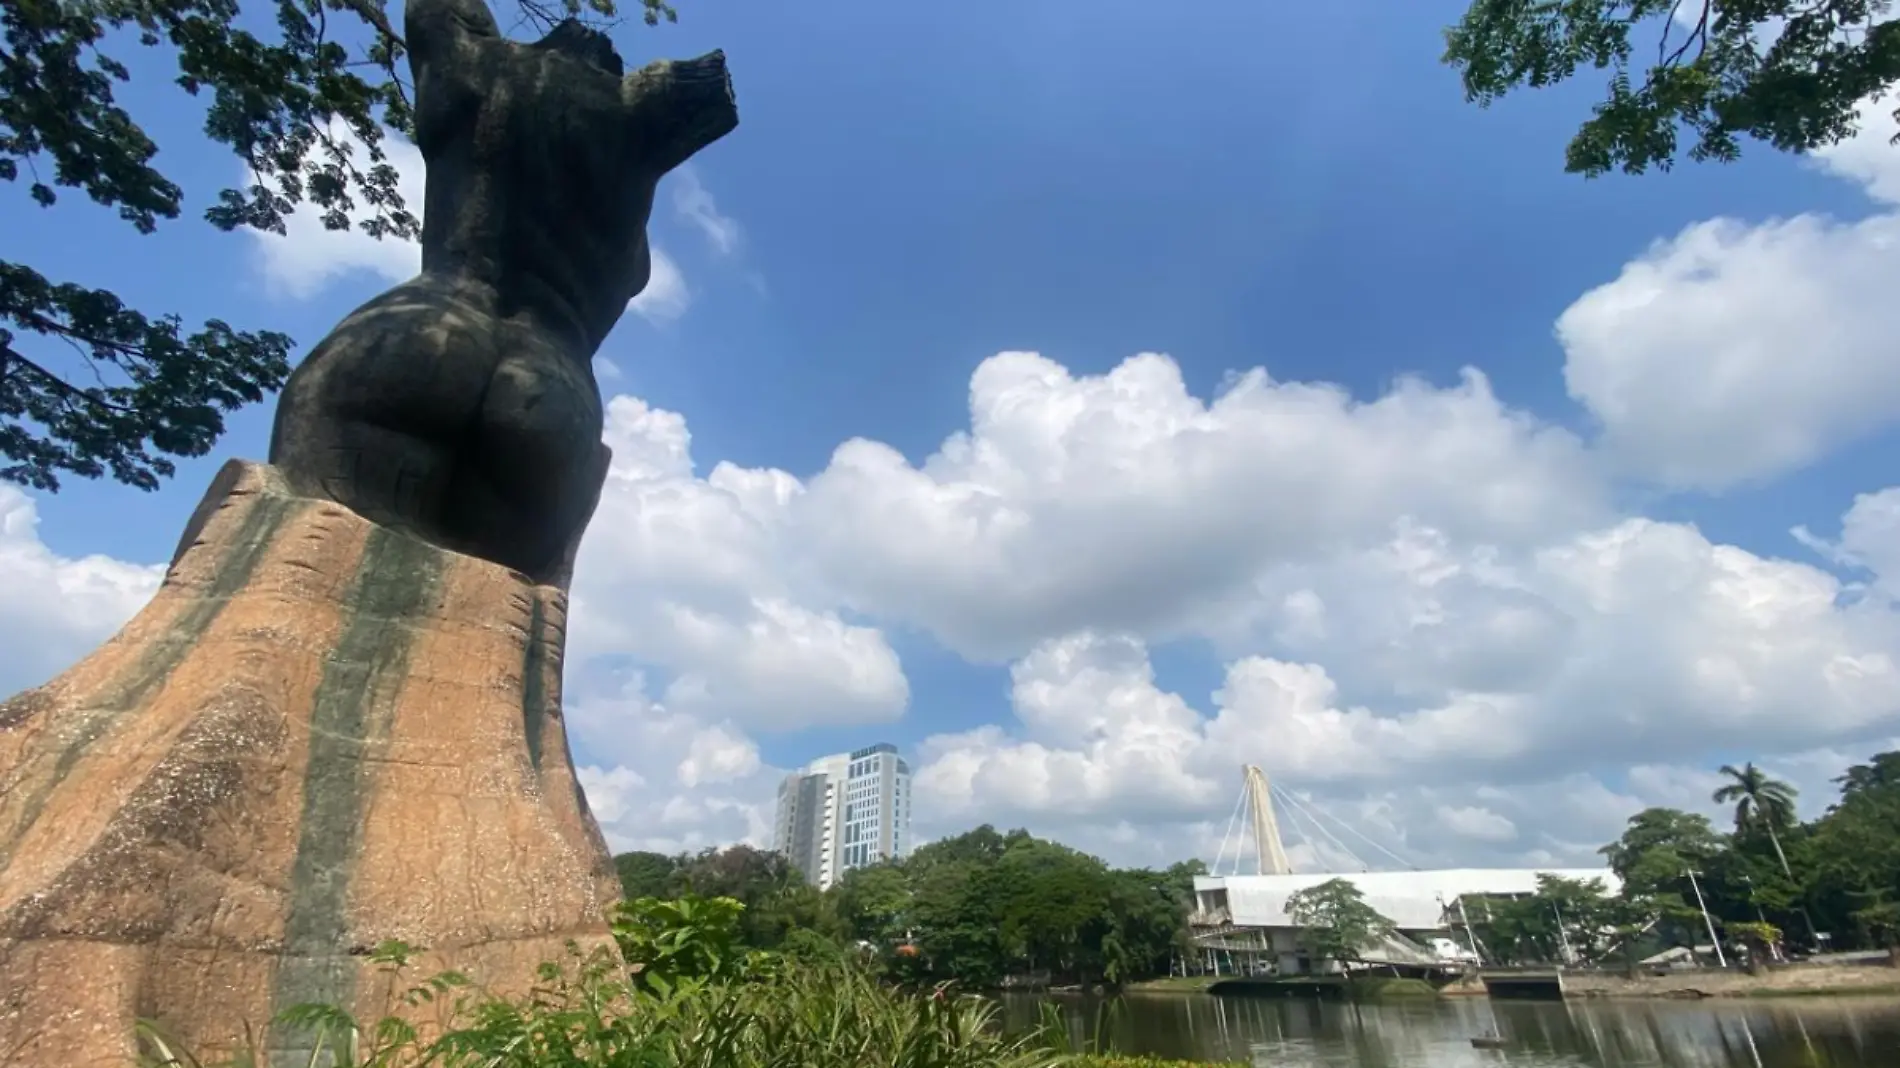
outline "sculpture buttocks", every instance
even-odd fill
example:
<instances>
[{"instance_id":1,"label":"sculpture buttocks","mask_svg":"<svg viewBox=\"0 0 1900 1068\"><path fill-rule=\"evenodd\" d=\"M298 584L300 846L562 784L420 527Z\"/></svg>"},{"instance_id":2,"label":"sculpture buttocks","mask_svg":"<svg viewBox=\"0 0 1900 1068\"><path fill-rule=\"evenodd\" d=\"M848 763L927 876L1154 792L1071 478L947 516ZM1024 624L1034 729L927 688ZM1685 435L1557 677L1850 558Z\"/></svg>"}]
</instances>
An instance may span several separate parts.
<instances>
[{"instance_id":1,"label":"sculpture buttocks","mask_svg":"<svg viewBox=\"0 0 1900 1068\"><path fill-rule=\"evenodd\" d=\"M296 493L336 501L372 521L520 571L536 582L563 583L606 474L601 402L591 357L651 274L645 231L658 179L734 128L738 119L722 54L651 65L627 76L606 37L568 21L532 45L503 39L482 0L410 0L404 20L416 90L417 141L427 167L421 273L354 310L312 350L285 385L273 430L270 457Z\"/></svg>"}]
</instances>

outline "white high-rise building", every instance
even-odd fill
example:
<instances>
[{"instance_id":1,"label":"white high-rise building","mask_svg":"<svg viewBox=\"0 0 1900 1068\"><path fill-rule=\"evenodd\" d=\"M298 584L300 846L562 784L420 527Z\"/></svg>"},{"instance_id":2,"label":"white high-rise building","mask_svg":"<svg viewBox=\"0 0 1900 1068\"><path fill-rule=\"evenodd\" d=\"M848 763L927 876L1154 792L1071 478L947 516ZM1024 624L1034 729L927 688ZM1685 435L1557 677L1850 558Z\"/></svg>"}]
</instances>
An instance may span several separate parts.
<instances>
[{"instance_id":1,"label":"white high-rise building","mask_svg":"<svg viewBox=\"0 0 1900 1068\"><path fill-rule=\"evenodd\" d=\"M779 790L774 845L815 886L828 890L846 871L904 857L909 852L911 807L910 770L893 745L882 743L847 753L823 757L785 778Z\"/></svg>"}]
</instances>

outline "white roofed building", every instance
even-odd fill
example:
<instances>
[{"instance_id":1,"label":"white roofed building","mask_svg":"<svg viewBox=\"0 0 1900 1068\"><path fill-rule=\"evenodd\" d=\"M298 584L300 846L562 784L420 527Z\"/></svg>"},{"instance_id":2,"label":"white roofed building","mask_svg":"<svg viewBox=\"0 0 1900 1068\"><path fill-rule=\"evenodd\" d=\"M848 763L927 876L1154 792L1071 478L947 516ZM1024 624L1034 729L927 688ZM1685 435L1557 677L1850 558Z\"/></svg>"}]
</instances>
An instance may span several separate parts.
<instances>
[{"instance_id":1,"label":"white roofed building","mask_svg":"<svg viewBox=\"0 0 1900 1068\"><path fill-rule=\"evenodd\" d=\"M1478 958L1467 918L1452 914L1460 899L1533 896L1541 874L1579 881L1599 880L1607 894L1619 892L1620 880L1608 869L1415 869L1342 873L1293 873L1281 836L1275 797L1342 851L1345 843L1325 828L1326 818L1402 865L1405 859L1311 803L1272 784L1259 766L1245 765L1241 797L1229 829L1230 839L1243 811L1247 816L1240 845L1234 851L1237 874L1196 877L1196 902L1189 922L1195 942L1206 954L1210 971L1225 972L1224 964L1244 973L1301 974L1316 970L1301 943L1300 926L1287 914L1287 900L1298 893L1338 878L1354 884L1365 903L1393 923L1394 933L1377 945L1362 947L1359 963L1430 973L1464 970ZM1258 874L1238 875L1238 865L1250 838ZM1224 839L1216 869L1229 852ZM1353 863L1365 863L1346 850Z\"/></svg>"},{"instance_id":2,"label":"white roofed building","mask_svg":"<svg viewBox=\"0 0 1900 1068\"><path fill-rule=\"evenodd\" d=\"M1299 945L1298 925L1286 912L1290 896L1336 878L1352 882L1369 905L1392 922L1402 937L1367 954L1399 964L1423 964L1464 946L1465 940L1450 933L1464 922L1449 912L1460 897L1514 897L1534 894L1540 874L1575 880L1600 880L1606 892L1617 893L1621 883L1608 869L1446 869L1371 872L1204 876L1195 878L1196 904L1192 925L1197 941L1206 948L1244 955L1252 970L1294 975L1315 970Z\"/></svg>"}]
</instances>

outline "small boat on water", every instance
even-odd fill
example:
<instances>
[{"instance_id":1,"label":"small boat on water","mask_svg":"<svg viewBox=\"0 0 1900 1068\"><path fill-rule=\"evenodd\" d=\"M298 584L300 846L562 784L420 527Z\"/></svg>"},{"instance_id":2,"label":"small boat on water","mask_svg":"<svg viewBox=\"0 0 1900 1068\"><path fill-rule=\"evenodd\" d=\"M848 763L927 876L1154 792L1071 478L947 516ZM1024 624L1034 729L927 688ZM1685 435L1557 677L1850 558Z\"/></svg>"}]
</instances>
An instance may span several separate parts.
<instances>
[{"instance_id":1,"label":"small boat on water","mask_svg":"<svg viewBox=\"0 0 1900 1068\"><path fill-rule=\"evenodd\" d=\"M1478 1049L1502 1049L1506 1047L1506 1041L1502 1036L1494 1035L1475 1036L1470 1039L1471 1046Z\"/></svg>"}]
</instances>

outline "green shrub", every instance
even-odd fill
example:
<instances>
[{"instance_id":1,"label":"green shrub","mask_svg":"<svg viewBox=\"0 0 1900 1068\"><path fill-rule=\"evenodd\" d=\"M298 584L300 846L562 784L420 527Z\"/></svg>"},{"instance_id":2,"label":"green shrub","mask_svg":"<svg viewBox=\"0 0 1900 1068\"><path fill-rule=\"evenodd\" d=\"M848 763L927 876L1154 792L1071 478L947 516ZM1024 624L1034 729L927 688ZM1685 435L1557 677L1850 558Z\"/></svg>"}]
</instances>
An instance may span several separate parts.
<instances>
[{"instance_id":1,"label":"green shrub","mask_svg":"<svg viewBox=\"0 0 1900 1068\"><path fill-rule=\"evenodd\" d=\"M611 931L624 959L643 985L664 991L684 979L708 981L742 977L759 962L740 945L739 926L746 905L729 897L705 898L689 894L673 899L643 898L619 903L611 918Z\"/></svg>"},{"instance_id":2,"label":"green shrub","mask_svg":"<svg viewBox=\"0 0 1900 1068\"><path fill-rule=\"evenodd\" d=\"M848 949L832 939L805 929L792 929L787 935L776 951L784 957L807 964L833 966L855 961L868 965L877 963L874 955Z\"/></svg>"},{"instance_id":3,"label":"green shrub","mask_svg":"<svg viewBox=\"0 0 1900 1068\"><path fill-rule=\"evenodd\" d=\"M428 1041L396 1014L366 1026L334 1007L303 1006L276 1021L304 1036L309 1065L358 1068L1049 1068L1070 1061L1041 1034L1004 1035L994 1002L937 988L919 993L891 989L854 963L742 951L731 936L742 906L728 899L684 899L673 903L631 902L615 915L613 930L622 952L573 948L568 963L544 965L534 991L519 999L479 996L460 975L446 973L411 987L396 999L411 1009L431 1003L441 1007L441 1036ZM197 1068L201 1062L173 1048L155 1029L145 1028L148 1067ZM407 963L408 948L393 943L378 951L377 961L398 975ZM219 1068L250 1068L260 1059L254 1049L225 1062Z\"/></svg>"}]
</instances>

